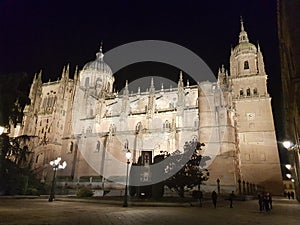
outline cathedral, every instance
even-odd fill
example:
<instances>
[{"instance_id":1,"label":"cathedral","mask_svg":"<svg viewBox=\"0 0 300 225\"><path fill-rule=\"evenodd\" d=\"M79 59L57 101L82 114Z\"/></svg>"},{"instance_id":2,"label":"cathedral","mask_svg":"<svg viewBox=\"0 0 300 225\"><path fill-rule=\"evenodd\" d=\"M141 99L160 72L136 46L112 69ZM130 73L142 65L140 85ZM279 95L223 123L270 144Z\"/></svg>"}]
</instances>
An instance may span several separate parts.
<instances>
[{"instance_id":1,"label":"cathedral","mask_svg":"<svg viewBox=\"0 0 300 225\"><path fill-rule=\"evenodd\" d=\"M210 177L203 187L208 191L215 190L218 182L222 192L240 191L242 184L244 189L263 187L274 194L282 194L282 178L271 104L271 98L267 89L267 76L260 46L250 43L242 21L238 44L231 51L229 72L223 67L218 70L217 82L203 81L195 85L184 84L182 71L178 75L178 85L174 88L155 87L153 79L149 84L149 88L145 91L132 92L127 82L121 92L115 92L113 88L115 79L111 68L105 63L102 48L96 55L96 59L88 63L81 69L76 68L74 78L70 79L69 66L64 67L60 80L43 83L41 73L34 76L29 95L31 103L25 107L22 125L13 131L19 135L30 135L35 136L31 146L34 150L34 167L42 182L50 183L53 175L49 162L59 156L68 164L64 170L58 171L58 176L67 182L74 183L88 177L91 183L112 177L124 177L126 173L126 164L125 151L130 150L132 154L130 162L135 163L140 159L144 168L140 179L144 181L153 181L150 169L155 156L166 152L171 153L177 150L182 152L186 141L198 140L205 145L200 152L207 159L202 166L209 171Z\"/></svg>"}]
</instances>

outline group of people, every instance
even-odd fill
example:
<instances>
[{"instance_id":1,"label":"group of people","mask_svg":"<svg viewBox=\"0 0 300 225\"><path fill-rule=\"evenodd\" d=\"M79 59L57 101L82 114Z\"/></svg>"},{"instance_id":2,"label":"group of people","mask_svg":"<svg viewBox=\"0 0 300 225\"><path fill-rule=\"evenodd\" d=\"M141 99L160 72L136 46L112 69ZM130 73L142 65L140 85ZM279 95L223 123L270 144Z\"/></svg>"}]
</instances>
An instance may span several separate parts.
<instances>
[{"instance_id":1,"label":"group of people","mask_svg":"<svg viewBox=\"0 0 300 225\"><path fill-rule=\"evenodd\" d=\"M212 194L212 200L214 207L215 208L216 208L218 195L217 195L216 191L213 191ZM231 194L230 194L228 199L230 203L230 208L233 208L233 201L235 197L234 191L232 191Z\"/></svg>"},{"instance_id":2,"label":"group of people","mask_svg":"<svg viewBox=\"0 0 300 225\"><path fill-rule=\"evenodd\" d=\"M272 197L270 193L268 192L266 192L258 195L259 211L261 212L263 211L270 212L273 207L272 204ZM213 191L211 196L214 208L216 208L217 204L217 200L218 196L216 192L217 191ZM235 197L234 191L232 191L228 198L229 202L229 207L232 208L233 208L233 201Z\"/></svg>"},{"instance_id":3,"label":"group of people","mask_svg":"<svg viewBox=\"0 0 300 225\"><path fill-rule=\"evenodd\" d=\"M285 193L284 193L286 197L287 195L288 199L292 199L290 198L294 199L295 197L295 195L293 191Z\"/></svg>"},{"instance_id":4,"label":"group of people","mask_svg":"<svg viewBox=\"0 0 300 225\"><path fill-rule=\"evenodd\" d=\"M264 211L269 212L272 208L272 197L270 193L268 192L264 193L258 195L258 200L259 208L260 212Z\"/></svg>"}]
</instances>

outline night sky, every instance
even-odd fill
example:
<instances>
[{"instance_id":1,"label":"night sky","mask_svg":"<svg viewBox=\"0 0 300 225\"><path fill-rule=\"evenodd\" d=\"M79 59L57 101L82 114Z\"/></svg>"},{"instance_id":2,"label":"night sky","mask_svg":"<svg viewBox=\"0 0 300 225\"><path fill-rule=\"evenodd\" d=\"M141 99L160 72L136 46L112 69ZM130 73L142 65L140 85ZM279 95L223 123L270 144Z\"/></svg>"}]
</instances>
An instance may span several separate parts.
<instances>
[{"instance_id":1,"label":"night sky","mask_svg":"<svg viewBox=\"0 0 300 225\"><path fill-rule=\"evenodd\" d=\"M15 0L0 0L0 72L1 76L13 73L25 72L29 74L30 82L35 72L43 71L43 81L56 80L61 74L63 66L69 63L72 75L77 64L81 68L88 62L95 59L95 55L102 40L104 52L125 43L141 40L160 40L169 41L183 46L194 52L206 62L215 74L223 63L229 70L230 47L237 45L240 28L240 15L244 20L245 29L251 42L255 44L259 42L264 56L266 71L269 76L268 84L274 107L276 121L280 121L278 111L280 107L280 71L277 32L276 11L276 0L228 0L206 1L195 0L189 1L166 0L162 1L137 1L123 0L101 1L70 1L36 0L19 1ZM123 86L125 79L132 80L141 74L178 78L178 69L158 63L141 63L124 69L115 74L116 82L116 88L120 90ZM279 122L275 124L280 128Z\"/></svg>"}]
</instances>

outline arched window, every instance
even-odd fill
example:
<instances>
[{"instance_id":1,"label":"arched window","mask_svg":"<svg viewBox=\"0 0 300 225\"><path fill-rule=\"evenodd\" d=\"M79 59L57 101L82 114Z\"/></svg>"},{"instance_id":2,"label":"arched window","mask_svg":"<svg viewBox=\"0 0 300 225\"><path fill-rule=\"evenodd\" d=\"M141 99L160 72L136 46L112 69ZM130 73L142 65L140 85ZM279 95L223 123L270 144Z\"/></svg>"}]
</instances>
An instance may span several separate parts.
<instances>
[{"instance_id":1,"label":"arched window","mask_svg":"<svg viewBox=\"0 0 300 225\"><path fill-rule=\"evenodd\" d=\"M253 94L256 95L258 95L257 88L254 88L253 90Z\"/></svg>"},{"instance_id":2,"label":"arched window","mask_svg":"<svg viewBox=\"0 0 300 225\"><path fill-rule=\"evenodd\" d=\"M244 69L249 69L249 65L248 61L245 61L244 64Z\"/></svg>"},{"instance_id":3,"label":"arched window","mask_svg":"<svg viewBox=\"0 0 300 225\"><path fill-rule=\"evenodd\" d=\"M129 143L128 145L128 140L126 138L124 145L124 149L128 149Z\"/></svg>"},{"instance_id":4,"label":"arched window","mask_svg":"<svg viewBox=\"0 0 300 225\"><path fill-rule=\"evenodd\" d=\"M69 152L72 153L73 151L73 142L70 142L69 148Z\"/></svg>"},{"instance_id":5,"label":"arched window","mask_svg":"<svg viewBox=\"0 0 300 225\"><path fill-rule=\"evenodd\" d=\"M110 82L108 82L107 87L107 91L110 91Z\"/></svg>"},{"instance_id":6,"label":"arched window","mask_svg":"<svg viewBox=\"0 0 300 225\"><path fill-rule=\"evenodd\" d=\"M101 88L102 84L102 79L101 78L97 78L96 83L96 88Z\"/></svg>"},{"instance_id":7,"label":"arched window","mask_svg":"<svg viewBox=\"0 0 300 225\"><path fill-rule=\"evenodd\" d=\"M250 88L248 88L246 92L247 92L247 96L250 96Z\"/></svg>"},{"instance_id":8,"label":"arched window","mask_svg":"<svg viewBox=\"0 0 300 225\"><path fill-rule=\"evenodd\" d=\"M116 128L115 124L111 124L109 128L109 132L111 133L115 133L116 132Z\"/></svg>"},{"instance_id":9,"label":"arched window","mask_svg":"<svg viewBox=\"0 0 300 225\"><path fill-rule=\"evenodd\" d=\"M85 87L88 88L89 86L89 78L88 76L85 80Z\"/></svg>"},{"instance_id":10,"label":"arched window","mask_svg":"<svg viewBox=\"0 0 300 225\"><path fill-rule=\"evenodd\" d=\"M240 89L240 96L243 96L244 94L243 89Z\"/></svg>"},{"instance_id":11,"label":"arched window","mask_svg":"<svg viewBox=\"0 0 300 225\"><path fill-rule=\"evenodd\" d=\"M142 126L141 122L138 122L136 126L136 133L138 133L142 130Z\"/></svg>"},{"instance_id":12,"label":"arched window","mask_svg":"<svg viewBox=\"0 0 300 225\"><path fill-rule=\"evenodd\" d=\"M40 154L39 153L36 157L35 163L38 163L39 158Z\"/></svg>"},{"instance_id":13,"label":"arched window","mask_svg":"<svg viewBox=\"0 0 300 225\"><path fill-rule=\"evenodd\" d=\"M91 126L89 126L86 131L86 133L92 133L92 129Z\"/></svg>"},{"instance_id":14,"label":"arched window","mask_svg":"<svg viewBox=\"0 0 300 225\"><path fill-rule=\"evenodd\" d=\"M98 140L96 144L96 151L99 152L100 150L100 141Z\"/></svg>"},{"instance_id":15,"label":"arched window","mask_svg":"<svg viewBox=\"0 0 300 225\"><path fill-rule=\"evenodd\" d=\"M170 123L167 119L163 125L163 128L168 129L170 128Z\"/></svg>"},{"instance_id":16,"label":"arched window","mask_svg":"<svg viewBox=\"0 0 300 225\"><path fill-rule=\"evenodd\" d=\"M199 125L199 121L197 117L195 120L194 118L194 128L197 129Z\"/></svg>"}]
</instances>

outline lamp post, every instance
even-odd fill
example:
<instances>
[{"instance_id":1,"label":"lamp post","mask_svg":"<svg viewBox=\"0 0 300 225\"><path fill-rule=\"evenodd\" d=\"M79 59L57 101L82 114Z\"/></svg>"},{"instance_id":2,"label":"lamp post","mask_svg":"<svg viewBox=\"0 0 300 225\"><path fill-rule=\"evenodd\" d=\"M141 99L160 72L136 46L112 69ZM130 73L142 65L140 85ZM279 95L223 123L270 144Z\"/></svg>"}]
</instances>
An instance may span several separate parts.
<instances>
[{"instance_id":1,"label":"lamp post","mask_svg":"<svg viewBox=\"0 0 300 225\"><path fill-rule=\"evenodd\" d=\"M5 127L1 126L0 127L0 135L2 135L4 133Z\"/></svg>"},{"instance_id":2,"label":"lamp post","mask_svg":"<svg viewBox=\"0 0 300 225\"><path fill-rule=\"evenodd\" d=\"M51 188L50 196L48 200L50 202L52 202L55 196L55 183L56 175L56 171L60 169L64 169L67 165L66 161L65 161L61 164L60 165L61 159L61 157L58 157L57 159L50 161L50 164L53 168L53 172L54 170L53 176Z\"/></svg>"},{"instance_id":3,"label":"lamp post","mask_svg":"<svg viewBox=\"0 0 300 225\"><path fill-rule=\"evenodd\" d=\"M128 149L128 145L125 145L125 149L127 149L126 154L127 163L126 174L125 192L124 196L124 200L123 207L128 207L128 201L127 203L128 197L128 192L127 194L128 190L127 192L128 186L128 176L129 166L130 162L131 154L130 150Z\"/></svg>"},{"instance_id":4,"label":"lamp post","mask_svg":"<svg viewBox=\"0 0 300 225\"><path fill-rule=\"evenodd\" d=\"M297 143L295 144L290 141L285 141L281 144L289 151L289 154L290 164L285 165L285 166L289 171L290 169L291 174L286 174L286 175L294 184L296 194L296 198L300 201L300 180L299 173L300 175L299 163L300 165L299 158L300 160L299 151L299 144Z\"/></svg>"}]
</instances>

